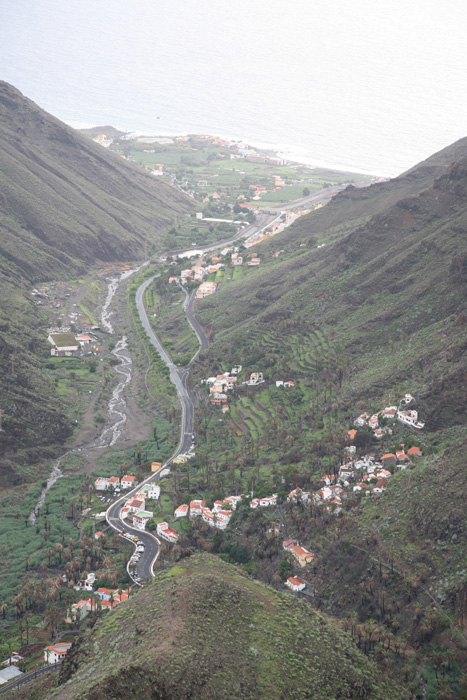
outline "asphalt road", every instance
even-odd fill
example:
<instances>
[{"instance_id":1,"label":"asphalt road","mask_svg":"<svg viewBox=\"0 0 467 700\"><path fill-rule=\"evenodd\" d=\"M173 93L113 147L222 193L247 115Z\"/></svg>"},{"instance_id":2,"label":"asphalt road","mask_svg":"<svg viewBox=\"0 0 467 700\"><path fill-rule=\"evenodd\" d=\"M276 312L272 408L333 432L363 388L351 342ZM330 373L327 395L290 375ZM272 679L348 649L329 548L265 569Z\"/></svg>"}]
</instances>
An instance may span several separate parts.
<instances>
[{"instance_id":1,"label":"asphalt road","mask_svg":"<svg viewBox=\"0 0 467 700\"><path fill-rule=\"evenodd\" d=\"M179 368L173 363L151 327L143 302L144 293L157 275L153 275L138 288L136 295L136 304L140 319L150 341L154 346L169 369L171 382L175 385L182 407L182 421L180 441L176 450L158 472L153 474L131 491L126 493L108 508L106 515L107 522L114 530L134 535L146 546L137 564L135 572L141 582L154 576L153 567L159 555L160 540L150 532L131 527L127 522L120 519L119 514L126 500L139 491L142 485L159 480L161 473L175 457L188 451L192 443L194 416L194 403L187 387L190 371L190 366L200 352L208 347L209 342L193 311L195 291L190 294L182 287L186 295L183 306L187 319L197 336L200 346L187 368ZM247 237L266 228L283 210L310 203L327 200L343 188L342 186L331 187L299 200L276 207L272 207L266 212L258 212L256 222L243 229L233 238L207 246L197 247L196 250L207 252L229 244L240 238ZM170 251L169 255L188 252L184 250ZM136 542L126 538L129 543L136 547Z\"/></svg>"},{"instance_id":2,"label":"asphalt road","mask_svg":"<svg viewBox=\"0 0 467 700\"><path fill-rule=\"evenodd\" d=\"M59 670L61 663L60 661L59 663L47 665L29 672L17 677L17 679L10 682L4 686L0 688L0 695L6 693L13 690L17 690L23 685L32 681L46 673Z\"/></svg>"},{"instance_id":3,"label":"asphalt road","mask_svg":"<svg viewBox=\"0 0 467 700\"><path fill-rule=\"evenodd\" d=\"M261 211L257 212L255 223L250 224L246 227L242 229L234 236L217 242L213 244L202 246L195 245L192 250L203 253L212 251L229 245L242 238L246 238L268 227L285 207L274 209L272 207L269 209L275 213L267 213ZM169 251L165 254L168 256L180 255L192 251L189 249L178 249L176 250Z\"/></svg>"},{"instance_id":4,"label":"asphalt road","mask_svg":"<svg viewBox=\"0 0 467 700\"><path fill-rule=\"evenodd\" d=\"M150 325L143 302L144 292L156 277L156 274L143 283L138 289L136 295L136 304L141 321L151 343L155 346L161 357L169 368L171 380L176 387L182 407L182 422L180 442L176 450L160 469L143 482L120 498L107 509L106 518L109 525L118 532L125 532L136 536L143 543L145 548L136 566L136 574L142 582L153 576L153 568L159 554L160 541L155 535L148 531L143 531L130 526L128 522L120 519L119 514L126 500L139 491L142 485L157 481L161 473L175 457L188 451L192 444L192 440L194 416L194 404L187 387L187 383L190 371L189 367L179 368L173 363L158 339ZM195 291L190 294L183 288L186 296L183 306L188 320L199 340L200 346L191 362L195 360L198 354L208 346L209 342L195 316L193 310ZM136 547L136 542L125 538L130 543Z\"/></svg>"}]
</instances>

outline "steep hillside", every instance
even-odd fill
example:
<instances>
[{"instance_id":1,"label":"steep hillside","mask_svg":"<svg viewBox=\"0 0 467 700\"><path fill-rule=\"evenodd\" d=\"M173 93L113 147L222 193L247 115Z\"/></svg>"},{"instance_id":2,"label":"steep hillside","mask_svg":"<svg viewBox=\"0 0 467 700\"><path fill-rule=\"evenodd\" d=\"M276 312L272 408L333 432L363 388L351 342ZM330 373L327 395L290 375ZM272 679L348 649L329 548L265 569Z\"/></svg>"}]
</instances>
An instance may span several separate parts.
<instances>
[{"instance_id":1,"label":"steep hillside","mask_svg":"<svg viewBox=\"0 0 467 700\"><path fill-rule=\"evenodd\" d=\"M302 218L282 236L277 236L264 246L266 250L271 247L275 250L300 240L302 237L319 236L325 231L327 241L332 240L332 232L335 228L341 235L360 225L370 217L388 210L402 199L417 196L426 189L432 187L435 179L443 175L449 166L467 154L467 136L433 155L396 178L367 187L361 188L350 186L336 196L330 204L308 216Z\"/></svg>"},{"instance_id":2,"label":"steep hillside","mask_svg":"<svg viewBox=\"0 0 467 700\"><path fill-rule=\"evenodd\" d=\"M9 84L0 81L0 292L2 300L0 315L0 408L4 413L0 442L2 457L0 484L16 479L14 455L21 451L20 461L29 461L44 455L55 445L63 442L70 433L70 428L61 411L54 383L45 375L41 361L49 352L44 319L32 303L28 289L39 281L77 276L101 261L139 260L156 245L163 231L192 206L188 198L96 144L45 112Z\"/></svg>"},{"instance_id":3,"label":"steep hillside","mask_svg":"<svg viewBox=\"0 0 467 700\"><path fill-rule=\"evenodd\" d=\"M259 498L276 492L283 503L272 516L245 509L222 541L206 534L206 547L228 556L242 547L242 563L272 584L287 571L279 544L271 544L271 525L308 548L316 556L308 574L318 594L314 604L338 617L359 636L376 624L382 649L391 650L393 667L401 672L399 653L403 648L405 680L420 692L420 673L428 687L425 697L440 698L445 683L456 698L465 661L466 627L466 523L464 503L467 490L465 463L467 311L467 143L465 139L398 179L362 190L348 189L323 209L300 220L285 233L243 253L244 258L253 252L261 257L260 267L227 268L215 294L197 302L197 315L215 340L196 364L197 381L243 365L236 388L228 394L228 413L210 404L203 388L198 412L196 457L201 468L189 477L192 490L209 501L252 490ZM398 405L405 393L411 393L424 428L420 431L380 418L382 427L392 430L376 437L369 428L356 433L354 445L358 457L372 453L378 461L385 454L418 445L424 456L400 471L394 467L383 493L357 486L361 473L352 467L348 484L338 470L349 461L349 430L360 413L374 414L385 406ZM340 499L315 497L310 504L287 502L287 494L297 487L315 493L326 483L326 474L344 487ZM241 384L253 372L263 372L265 382L255 387ZM276 387L276 381L293 380L294 388ZM417 182L413 192L403 182ZM350 220L344 219L347 202ZM421 665L413 667L415 654Z\"/></svg>"},{"instance_id":4,"label":"steep hillside","mask_svg":"<svg viewBox=\"0 0 467 700\"><path fill-rule=\"evenodd\" d=\"M341 232L335 242L321 247L289 248L285 236L257 250L263 261L260 268L247 269L240 280L233 280L223 285L215 296L199 303L199 317L216 331L216 341L209 352L212 359L225 357L226 362L260 358L263 367L272 367L279 361L283 370L298 379L318 381L324 368L329 374L327 382L338 383L338 400L349 406L357 400L370 401L409 384L417 395L430 429L434 429L465 422L465 348L467 252L467 157L452 166L419 194L399 201L346 234ZM313 214L304 218L291 233L298 243L316 231ZM316 354L312 349L317 333L323 340L326 351ZM276 250L282 245L286 251L277 259L272 259L273 244ZM325 241L328 231L321 230L321 240Z\"/></svg>"},{"instance_id":5,"label":"steep hillside","mask_svg":"<svg viewBox=\"0 0 467 700\"><path fill-rule=\"evenodd\" d=\"M92 264L99 261L137 259L143 256L146 246L156 243L158 236L184 212L189 211L190 201L179 192L155 180L141 170L109 152L45 112L7 83L0 83L0 208L2 219L0 253L4 274L20 270L33 280L46 279L83 268L83 263Z\"/></svg>"},{"instance_id":6,"label":"steep hillside","mask_svg":"<svg viewBox=\"0 0 467 700\"><path fill-rule=\"evenodd\" d=\"M332 698L401 698L401 692L359 652L349 637L336 629L323 617L317 614L304 602L244 576L234 567L210 555L203 554L183 560L171 569L156 576L155 581L126 604L109 614L84 636L69 653L60 675L60 686L46 697L55 698L98 700L125 698L138 695L153 699L176 700L209 698L247 700L261 698L328 700Z\"/></svg>"}]
</instances>

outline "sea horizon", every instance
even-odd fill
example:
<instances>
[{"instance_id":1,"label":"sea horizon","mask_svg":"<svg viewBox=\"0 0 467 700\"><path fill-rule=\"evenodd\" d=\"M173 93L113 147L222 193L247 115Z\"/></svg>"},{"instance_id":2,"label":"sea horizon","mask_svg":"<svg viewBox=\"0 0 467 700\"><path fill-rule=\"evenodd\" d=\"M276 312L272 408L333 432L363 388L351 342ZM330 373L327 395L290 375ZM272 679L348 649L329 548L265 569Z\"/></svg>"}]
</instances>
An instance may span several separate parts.
<instances>
[{"instance_id":1,"label":"sea horizon","mask_svg":"<svg viewBox=\"0 0 467 700\"><path fill-rule=\"evenodd\" d=\"M137 0L131 7L123 0L104 0L96 5L92 0L66 5L56 0L37 0L33 7L4 0L0 9L0 75L44 109L70 125L111 125L126 131L174 135L206 133L272 150L289 160L317 167L389 177L397 176L467 134L467 97L462 70L467 61L467 45L461 30L463 18L436 4L423 12L417 3L402 5L396 0L377 6L369 0L306 3L301 0L278 3L273 9L267 0L238 0L234 8L228 0L192 4L177 0Z\"/></svg>"}]
</instances>

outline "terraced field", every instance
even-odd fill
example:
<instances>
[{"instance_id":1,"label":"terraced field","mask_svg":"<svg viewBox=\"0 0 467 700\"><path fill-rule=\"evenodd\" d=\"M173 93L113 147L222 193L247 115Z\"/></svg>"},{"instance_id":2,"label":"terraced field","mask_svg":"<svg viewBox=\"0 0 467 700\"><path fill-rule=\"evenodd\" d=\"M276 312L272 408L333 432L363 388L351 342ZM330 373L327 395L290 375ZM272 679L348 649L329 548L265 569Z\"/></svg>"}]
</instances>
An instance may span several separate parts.
<instances>
[{"instance_id":1,"label":"terraced field","mask_svg":"<svg viewBox=\"0 0 467 700\"><path fill-rule=\"evenodd\" d=\"M336 412L340 365L339 360L321 329L313 328L290 329L287 323L277 322L266 328L259 326L250 330L244 340L244 347L248 349L249 357L242 356L246 366L251 370L256 369L264 373L265 383L255 387L239 386L235 393L229 395L230 418L234 434L238 437L250 436L255 443L264 443L269 429L274 425L277 431L283 431L287 434L293 433L297 425L303 421L319 430L331 427L338 417ZM294 388L276 387L277 380L292 380L296 384ZM224 370L229 370L231 357L227 357L223 366ZM334 415L328 413L334 405ZM261 361L255 362L256 357L262 357Z\"/></svg>"}]
</instances>

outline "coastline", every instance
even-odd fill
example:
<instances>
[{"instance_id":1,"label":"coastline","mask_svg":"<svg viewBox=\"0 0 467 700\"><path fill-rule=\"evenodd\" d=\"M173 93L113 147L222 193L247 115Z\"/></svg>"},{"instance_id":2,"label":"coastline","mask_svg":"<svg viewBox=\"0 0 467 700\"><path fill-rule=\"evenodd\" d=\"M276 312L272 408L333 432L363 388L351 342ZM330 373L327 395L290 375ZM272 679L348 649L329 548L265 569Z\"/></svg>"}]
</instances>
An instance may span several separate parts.
<instances>
[{"instance_id":1,"label":"coastline","mask_svg":"<svg viewBox=\"0 0 467 700\"><path fill-rule=\"evenodd\" d=\"M282 159L294 165L304 165L310 168L340 172L353 173L378 178L386 179L395 177L400 173L375 171L347 164L324 161L296 151L296 147L284 144L277 144L252 141L224 135L203 133L191 131L179 132L162 131L152 133L148 131L136 130L130 130L126 127L113 126L111 127L125 134L125 139L149 138L177 138L196 135L197 136L203 135L221 139L231 143L242 144L256 150L258 154ZM84 122L68 121L68 126L78 130L84 130L100 128L104 129L106 125L92 124Z\"/></svg>"}]
</instances>

